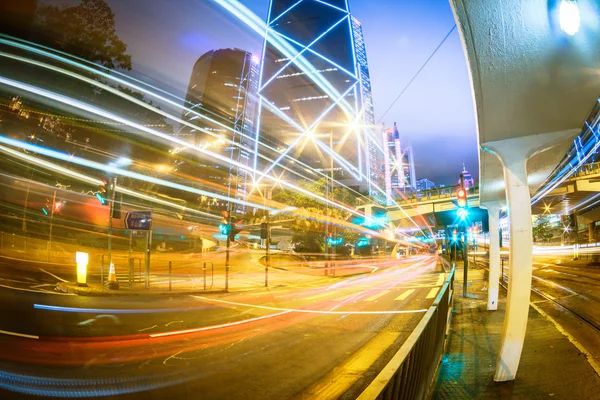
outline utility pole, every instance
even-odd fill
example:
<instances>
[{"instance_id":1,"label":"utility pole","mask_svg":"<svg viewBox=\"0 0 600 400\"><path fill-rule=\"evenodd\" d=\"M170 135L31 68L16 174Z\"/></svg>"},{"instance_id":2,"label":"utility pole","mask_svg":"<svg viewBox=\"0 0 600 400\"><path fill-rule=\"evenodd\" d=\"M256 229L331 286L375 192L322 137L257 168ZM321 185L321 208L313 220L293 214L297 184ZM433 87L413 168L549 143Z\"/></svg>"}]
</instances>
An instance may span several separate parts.
<instances>
[{"instance_id":1,"label":"utility pole","mask_svg":"<svg viewBox=\"0 0 600 400\"><path fill-rule=\"evenodd\" d=\"M53 218L56 206L56 190L55 188L53 195L53 199L51 205L50 219L49 230L49 238L47 252L47 262L50 262L50 255L52 243Z\"/></svg>"},{"instance_id":2,"label":"utility pole","mask_svg":"<svg viewBox=\"0 0 600 400\"><path fill-rule=\"evenodd\" d=\"M112 237L113 223L112 221L113 217L115 196L117 180L116 175L110 179L109 184L110 195L109 212L108 240L108 253L109 267L112 262Z\"/></svg>"},{"instance_id":3,"label":"utility pole","mask_svg":"<svg viewBox=\"0 0 600 400\"><path fill-rule=\"evenodd\" d=\"M333 133L334 132L330 131L330 170L331 190L330 188L331 200L335 199L334 198L334 182L333 159ZM330 264L333 264L335 262L336 248L336 229L335 225L332 225L332 243L331 260ZM332 218L333 216L333 207L331 210ZM334 272L335 274L335 269Z\"/></svg>"},{"instance_id":4,"label":"utility pole","mask_svg":"<svg viewBox=\"0 0 600 400\"><path fill-rule=\"evenodd\" d=\"M268 269L270 266L270 247L271 243L270 220L270 208L266 209L266 224L267 228L266 241L266 254L265 277L265 287L268 287ZM266 189L265 194L269 202L269 207L271 206L272 193L271 189Z\"/></svg>"},{"instance_id":5,"label":"utility pole","mask_svg":"<svg viewBox=\"0 0 600 400\"><path fill-rule=\"evenodd\" d=\"M463 261L464 265L463 270L463 297L467 297L467 291L468 269L468 239L466 229L466 222L462 221L461 224L461 229L463 237ZM460 176L461 187L464 188L464 174L461 173Z\"/></svg>"}]
</instances>

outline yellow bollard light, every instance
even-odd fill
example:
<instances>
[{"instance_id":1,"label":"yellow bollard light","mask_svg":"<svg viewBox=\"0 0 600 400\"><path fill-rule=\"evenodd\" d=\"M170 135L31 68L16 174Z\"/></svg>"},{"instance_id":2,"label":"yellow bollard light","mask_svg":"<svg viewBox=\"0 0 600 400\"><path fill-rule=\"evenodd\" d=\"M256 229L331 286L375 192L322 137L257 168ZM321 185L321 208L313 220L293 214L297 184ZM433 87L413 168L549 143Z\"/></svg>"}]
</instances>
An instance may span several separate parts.
<instances>
[{"instance_id":1,"label":"yellow bollard light","mask_svg":"<svg viewBox=\"0 0 600 400\"><path fill-rule=\"evenodd\" d=\"M76 252L77 274L77 282L78 286L87 286L87 267L89 259L88 253L82 252Z\"/></svg>"}]
</instances>

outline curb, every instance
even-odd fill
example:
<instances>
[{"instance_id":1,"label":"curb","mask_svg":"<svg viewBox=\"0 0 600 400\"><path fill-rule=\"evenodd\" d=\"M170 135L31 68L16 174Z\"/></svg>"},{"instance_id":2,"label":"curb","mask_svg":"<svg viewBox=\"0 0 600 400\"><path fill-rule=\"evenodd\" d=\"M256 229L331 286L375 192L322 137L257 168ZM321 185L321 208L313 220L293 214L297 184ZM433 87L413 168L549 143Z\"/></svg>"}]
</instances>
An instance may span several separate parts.
<instances>
[{"instance_id":1,"label":"curb","mask_svg":"<svg viewBox=\"0 0 600 400\"><path fill-rule=\"evenodd\" d=\"M201 295L223 293L227 293L229 292L223 289L215 290L206 290L198 289L182 291L178 290L173 291L163 290L144 289L135 291L131 291L127 289L123 290L112 290L102 287L79 287L77 284L69 282L60 282L56 284L56 290L65 293L75 294L80 296L99 297L126 296L176 296L197 295Z\"/></svg>"}]
</instances>

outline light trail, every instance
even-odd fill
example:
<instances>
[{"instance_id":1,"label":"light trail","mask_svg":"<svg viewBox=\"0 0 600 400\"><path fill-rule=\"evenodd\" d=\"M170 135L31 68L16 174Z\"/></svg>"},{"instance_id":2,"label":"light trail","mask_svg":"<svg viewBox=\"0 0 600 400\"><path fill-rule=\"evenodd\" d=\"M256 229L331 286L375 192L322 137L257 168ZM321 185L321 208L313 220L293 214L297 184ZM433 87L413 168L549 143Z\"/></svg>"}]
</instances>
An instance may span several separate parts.
<instances>
[{"instance_id":1,"label":"light trail","mask_svg":"<svg viewBox=\"0 0 600 400\"><path fill-rule=\"evenodd\" d=\"M148 127L133 122L125 120L115 115L94 107L36 87L34 90L28 90L35 93L96 114L113 120L119 123L160 137L167 140L176 142L186 148L201 152L218 159L222 162L231 165L233 164L242 169L249 170L245 165L234 162L230 158L223 157L218 154L204 149L200 149L184 141L180 141L169 135L162 134L157 131L149 129L142 129ZM7 53L0 52L0 55L26 62L34 63L36 65L66 74L94 85L159 114L163 116L194 128L202 130L202 128L180 119L149 105L142 101L127 95L111 87L90 79L63 69L51 65L20 57L11 55ZM30 50L40 52L47 56L60 59L60 60L91 71L91 72L103 74L101 72L60 57L35 49L30 46L19 45ZM341 207L350 212L356 215L356 211L350 209L337 203L332 203L331 200L319 196L315 196L312 192L303 191L304 194L337 207ZM171 102L174 106L175 103L146 90L119 79L115 79L110 74L106 77L135 88L160 99L164 101ZM248 171L256 176L257 172L260 176L258 180L259 182L264 176L272 180L275 179L264 172L258 172L253 169ZM31 85L20 84L13 81L14 85L24 90L32 89ZM415 226L419 228L415 221L394 201L394 202L404 213ZM284 185L294 190L301 189L295 185L285 182ZM16 43L0 39L0 43L12 45L17 45ZM281 155L271 166L270 169L282 159ZM188 110L203 118L207 117L190 110ZM262 208L258 203L250 206L253 207ZM280 166L288 170L297 173L284 166ZM315 171L319 174L325 176L321 171ZM4 84L10 84L6 79ZM289 150L282 156L287 156ZM342 95L338 102L345 97ZM208 134L215 135L211 132L207 131ZM336 161L341 162L337 156ZM249 151L249 148L241 147ZM63 99L56 98L58 95ZM342 165L347 169L347 165ZM351 170L348 171L353 175ZM382 189L378 188L382 193Z\"/></svg>"},{"instance_id":2,"label":"light trail","mask_svg":"<svg viewBox=\"0 0 600 400\"><path fill-rule=\"evenodd\" d=\"M188 329L184 330L167 332L154 334L148 334L152 338L171 336L185 334L199 332L213 330L231 327L245 324L256 321L275 317L291 313L291 311L285 311L277 313L244 320L237 321L229 323L222 324L205 327Z\"/></svg>"},{"instance_id":3,"label":"light trail","mask_svg":"<svg viewBox=\"0 0 600 400\"><path fill-rule=\"evenodd\" d=\"M76 179L93 185L104 185L101 180L85 175L61 166L6 147L0 145L0 151L10 155L27 161L31 163ZM139 198L159 204L175 208L184 211L197 214L217 220L220 220L220 217L204 212L186 207L150 196L131 190L125 188L117 184L116 191L135 197ZM0 135L0 143L3 137Z\"/></svg>"},{"instance_id":4,"label":"light trail","mask_svg":"<svg viewBox=\"0 0 600 400\"><path fill-rule=\"evenodd\" d=\"M319 310L306 309L288 308L275 307L258 305L254 304L235 302L218 299L213 299L201 296L191 296L204 301L245 307L252 308L256 308L275 311L281 311L299 313L333 315L379 315L417 313L426 312L428 309L404 310L393 310L371 311L341 311Z\"/></svg>"},{"instance_id":5,"label":"light trail","mask_svg":"<svg viewBox=\"0 0 600 400\"><path fill-rule=\"evenodd\" d=\"M149 110L184 125L200 131L239 148L252 152L251 148L247 148L238 143L226 138L222 138L213 132L205 129L174 116L135 98L102 83L64 69L34 60L5 53L0 52L0 56L7 57L61 73L86 82L103 89ZM190 108L183 107L178 103L172 101L131 83L94 69L89 67L84 66L62 57L59 57L53 54L38 50L30 46L22 45L0 39L0 43L8 44L31 51L93 73L98 74L106 78L140 91L183 111L187 111L186 115L190 113L194 114L196 118L200 118L205 119L223 128L241 136L251 141L255 141L257 146L260 145L276 153L277 149L267 145L227 125L208 117L193 110L194 106ZM291 120L277 108L267 102L265 105L271 109L280 117L285 119L287 123L294 124ZM280 165L280 167L304 179L309 179L309 178L290 168L284 165ZM309 169L311 167L294 157L286 155L290 160ZM271 163L273 160L264 155L255 148L255 153L259 157ZM342 183L338 182L339 185L352 190ZM315 171L315 173L325 176L321 171ZM119 123L121 125L127 125L129 124ZM107 123L101 121L98 123ZM303 128L296 127L300 130Z\"/></svg>"},{"instance_id":6,"label":"light trail","mask_svg":"<svg viewBox=\"0 0 600 400\"><path fill-rule=\"evenodd\" d=\"M43 89L2 77L0 77L0 82L56 101L96 114L103 117L125 123L132 127L159 137L179 144L187 148L217 159L227 162L251 173L253 170L245 165L232 160L219 154L195 146L166 134L157 131L125 119L114 114L82 102ZM256 173L291 189L297 191L301 192L312 198L349 212L355 215L360 215L357 210L339 204L329 199L302 188L294 184L266 175L262 172L256 171ZM88 166L92 168L107 170L109 167L115 173L133 177L134 173L113 167L95 163L97 167ZM231 202L247 205L261 209L266 209L268 208L260 204L251 203L241 200L232 198ZM190 191L200 194L205 194L210 193L201 190L184 187L186 191ZM165 182L167 187L182 186L162 180L157 180L152 183ZM229 197L212 193L209 195L218 197L223 200L229 201ZM141 180L149 180L157 179L149 177L143 179L144 175L136 174ZM17 147L32 146L19 141ZM31 150L39 152L44 151L43 148L36 147L37 150ZM2 140L13 140L6 138Z\"/></svg>"},{"instance_id":7,"label":"light trail","mask_svg":"<svg viewBox=\"0 0 600 400\"><path fill-rule=\"evenodd\" d=\"M100 185L104 183L101 180L81 174L72 170L58 165L0 145L0 151L10 155L59 173L72 177L81 181L95 185ZM368 234L377 237L385 237L382 234L348 222L301 209L287 210L283 204L281 210L270 208L273 212L283 212L292 213L301 217L327 223L334 223L364 234ZM116 191L121 193L178 209L179 210L197 214L211 218L219 221L222 217L189 208L131 190L125 188L117 184ZM7 139L11 144L15 142L29 146L29 149L35 152L40 152L41 148L11 139ZM73 156L68 155L56 152L71 160ZM0 142L3 142L4 137L0 136ZM52 153L53 150L46 150ZM402 243L402 241L397 242Z\"/></svg>"}]
</instances>

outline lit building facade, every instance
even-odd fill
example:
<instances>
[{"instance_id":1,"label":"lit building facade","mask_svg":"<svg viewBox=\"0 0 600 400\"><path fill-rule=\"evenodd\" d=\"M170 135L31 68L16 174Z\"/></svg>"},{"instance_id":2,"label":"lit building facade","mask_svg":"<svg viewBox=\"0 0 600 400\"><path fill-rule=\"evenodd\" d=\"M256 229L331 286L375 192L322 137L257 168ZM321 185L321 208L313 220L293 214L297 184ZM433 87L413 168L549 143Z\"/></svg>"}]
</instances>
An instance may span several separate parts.
<instances>
[{"instance_id":1,"label":"lit building facade","mask_svg":"<svg viewBox=\"0 0 600 400\"><path fill-rule=\"evenodd\" d=\"M255 125L257 113L257 95L259 74L258 60L246 51L238 49L220 49L207 52L198 59L193 68L186 96L186 106L190 109L183 113L181 118L193 126L183 125L175 135L185 140L223 155L249 169L252 165L252 151L255 139ZM248 171L233 164L220 163L215 160L200 160L199 164L205 166L202 178L222 185L232 192L231 195L238 199L246 199L250 175ZM244 206L237 205L236 213L245 213Z\"/></svg>"},{"instance_id":2,"label":"lit building facade","mask_svg":"<svg viewBox=\"0 0 600 400\"><path fill-rule=\"evenodd\" d=\"M468 189L471 188L475 187L475 183L474 179L471 174L467 171L465 166L463 162L463 170L461 173L463 176L464 183L464 187ZM459 178L457 182L459 186L461 183L461 179Z\"/></svg>"},{"instance_id":3,"label":"lit building facade","mask_svg":"<svg viewBox=\"0 0 600 400\"><path fill-rule=\"evenodd\" d=\"M350 187L368 192L383 201L385 197L383 170L383 143L374 128L374 115L368 66L361 25L350 13L346 0L300 1L272 0L269 9L259 88L260 116L260 138L256 141L255 162L258 180L263 178L262 174L279 178L283 173L286 179L302 179L307 169L318 171L328 176L332 169L336 180Z\"/></svg>"},{"instance_id":4,"label":"lit building facade","mask_svg":"<svg viewBox=\"0 0 600 400\"><path fill-rule=\"evenodd\" d=\"M395 122L393 128L386 128L384 137L387 153L387 162L385 162L385 170L384 175L386 180L385 187L390 189L391 198L400 196L398 192L413 191L417 191L417 185L413 151L411 145L403 148L401 144L399 132ZM391 200L388 197L388 203Z\"/></svg>"},{"instance_id":5,"label":"lit building facade","mask_svg":"<svg viewBox=\"0 0 600 400\"><path fill-rule=\"evenodd\" d=\"M423 191L430 190L435 188L435 183L431 181L426 178L422 178L416 181L416 190L419 191Z\"/></svg>"}]
</instances>

